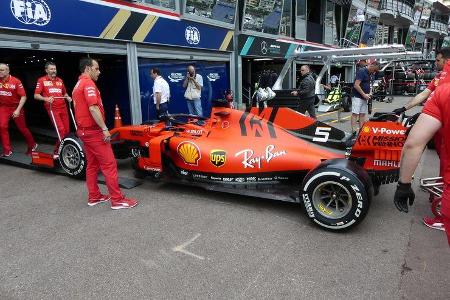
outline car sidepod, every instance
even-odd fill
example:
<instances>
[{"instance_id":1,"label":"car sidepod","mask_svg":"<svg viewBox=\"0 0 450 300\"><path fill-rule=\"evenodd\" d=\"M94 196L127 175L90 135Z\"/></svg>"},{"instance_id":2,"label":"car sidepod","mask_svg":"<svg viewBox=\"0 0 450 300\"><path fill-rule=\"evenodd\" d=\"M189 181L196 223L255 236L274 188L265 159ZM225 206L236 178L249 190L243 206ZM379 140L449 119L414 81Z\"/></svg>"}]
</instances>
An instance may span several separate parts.
<instances>
[{"instance_id":1,"label":"car sidepod","mask_svg":"<svg viewBox=\"0 0 450 300\"><path fill-rule=\"evenodd\" d=\"M343 159L333 159L324 162L316 168L309 172L304 179L300 192L300 196L303 201L306 212L313 222L323 228L331 230L341 230L350 228L355 226L362 221L367 214L370 205L373 189L371 181L367 173L361 167L350 161Z\"/></svg>"}]
</instances>

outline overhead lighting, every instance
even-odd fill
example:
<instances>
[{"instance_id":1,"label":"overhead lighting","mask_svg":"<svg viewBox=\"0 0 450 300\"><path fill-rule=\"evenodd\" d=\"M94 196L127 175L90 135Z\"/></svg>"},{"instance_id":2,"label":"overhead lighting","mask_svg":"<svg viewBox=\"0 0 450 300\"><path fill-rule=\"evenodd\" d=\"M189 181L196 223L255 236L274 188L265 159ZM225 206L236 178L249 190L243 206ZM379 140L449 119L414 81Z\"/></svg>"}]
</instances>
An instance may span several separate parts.
<instances>
[{"instance_id":1,"label":"overhead lighting","mask_svg":"<svg viewBox=\"0 0 450 300\"><path fill-rule=\"evenodd\" d=\"M271 61L274 59L270 58L255 58L254 61Z\"/></svg>"}]
</instances>

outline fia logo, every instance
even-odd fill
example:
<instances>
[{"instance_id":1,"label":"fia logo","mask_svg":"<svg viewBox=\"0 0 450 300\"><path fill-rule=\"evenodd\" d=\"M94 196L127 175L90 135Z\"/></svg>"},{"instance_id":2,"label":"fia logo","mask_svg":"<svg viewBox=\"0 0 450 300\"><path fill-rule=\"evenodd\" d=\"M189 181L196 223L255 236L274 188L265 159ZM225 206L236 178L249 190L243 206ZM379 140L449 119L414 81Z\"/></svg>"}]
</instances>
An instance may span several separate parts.
<instances>
[{"instance_id":1,"label":"fia logo","mask_svg":"<svg viewBox=\"0 0 450 300\"><path fill-rule=\"evenodd\" d=\"M195 27L191 26L188 26L185 31L185 38L188 43L192 45L196 45L199 44L200 40L200 34L199 30Z\"/></svg>"},{"instance_id":2,"label":"fia logo","mask_svg":"<svg viewBox=\"0 0 450 300\"><path fill-rule=\"evenodd\" d=\"M22 23L27 25L32 24L39 26L45 26L50 22L51 18L51 12L49 7L44 0L11 0L10 5L12 13L16 19Z\"/></svg>"}]
</instances>

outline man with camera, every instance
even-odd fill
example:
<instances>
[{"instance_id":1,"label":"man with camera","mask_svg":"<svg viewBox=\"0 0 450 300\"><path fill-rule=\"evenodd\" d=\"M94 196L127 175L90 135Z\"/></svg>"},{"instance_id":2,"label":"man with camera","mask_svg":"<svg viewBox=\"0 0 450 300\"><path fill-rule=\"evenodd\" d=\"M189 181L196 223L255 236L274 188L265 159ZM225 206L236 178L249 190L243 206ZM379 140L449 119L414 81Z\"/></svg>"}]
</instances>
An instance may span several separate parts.
<instances>
[{"instance_id":1,"label":"man with camera","mask_svg":"<svg viewBox=\"0 0 450 300\"><path fill-rule=\"evenodd\" d=\"M191 114L199 116L203 116L202 110L201 99L201 93L203 86L203 79L201 75L196 73L196 71L193 65L188 65L186 77L183 83L183 87L187 89L186 90L184 96L186 99L189 112Z\"/></svg>"}]
</instances>

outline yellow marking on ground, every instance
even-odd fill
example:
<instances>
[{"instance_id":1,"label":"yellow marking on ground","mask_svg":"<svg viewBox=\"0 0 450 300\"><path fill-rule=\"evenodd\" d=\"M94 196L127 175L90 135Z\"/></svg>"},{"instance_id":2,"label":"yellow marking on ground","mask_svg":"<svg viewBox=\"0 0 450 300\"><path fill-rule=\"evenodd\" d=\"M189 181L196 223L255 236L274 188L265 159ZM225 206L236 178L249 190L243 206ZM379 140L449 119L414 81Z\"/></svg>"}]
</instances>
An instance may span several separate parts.
<instances>
[{"instance_id":1,"label":"yellow marking on ground","mask_svg":"<svg viewBox=\"0 0 450 300\"><path fill-rule=\"evenodd\" d=\"M342 118L339 119L341 120L346 120L350 118L351 118L351 113L350 115ZM337 119L335 120L328 122L330 123L336 123L340 120ZM371 111L373 112L377 110L377 108L375 108Z\"/></svg>"},{"instance_id":2,"label":"yellow marking on ground","mask_svg":"<svg viewBox=\"0 0 450 300\"><path fill-rule=\"evenodd\" d=\"M114 39L122 28L131 15L131 11L121 9L118 12L112 19L105 29L104 30L100 35L99 37L101 38L110 39Z\"/></svg>"},{"instance_id":3,"label":"yellow marking on ground","mask_svg":"<svg viewBox=\"0 0 450 300\"><path fill-rule=\"evenodd\" d=\"M337 110L333 111L325 113L318 115L316 116L319 117L325 116L335 113L337 113Z\"/></svg>"},{"instance_id":4,"label":"yellow marking on ground","mask_svg":"<svg viewBox=\"0 0 450 300\"><path fill-rule=\"evenodd\" d=\"M158 19L158 17L156 16L148 15L139 27L136 33L134 34L133 39L134 42L143 42L156 23Z\"/></svg>"}]
</instances>

